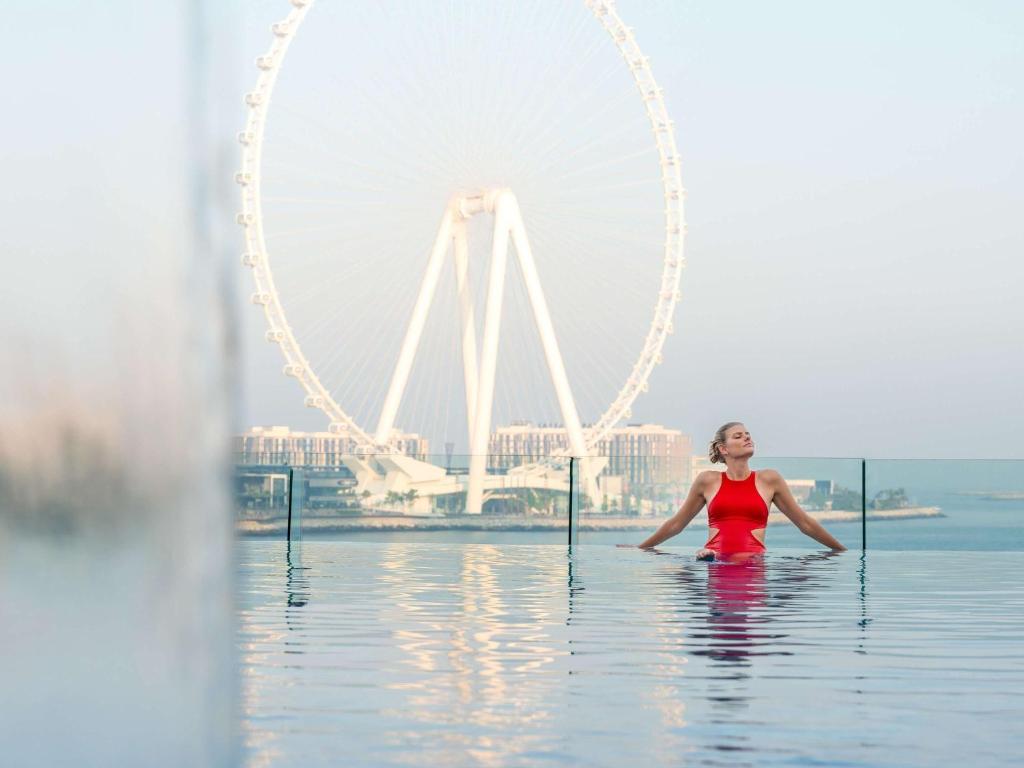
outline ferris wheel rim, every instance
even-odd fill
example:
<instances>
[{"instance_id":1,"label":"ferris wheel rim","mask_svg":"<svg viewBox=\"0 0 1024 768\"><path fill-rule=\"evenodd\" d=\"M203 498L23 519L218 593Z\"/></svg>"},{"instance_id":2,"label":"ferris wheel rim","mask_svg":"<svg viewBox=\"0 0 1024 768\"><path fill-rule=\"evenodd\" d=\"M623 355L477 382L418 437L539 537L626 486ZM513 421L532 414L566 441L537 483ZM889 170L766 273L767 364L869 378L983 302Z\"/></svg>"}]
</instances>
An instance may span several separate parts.
<instances>
[{"instance_id":1,"label":"ferris wheel rim","mask_svg":"<svg viewBox=\"0 0 1024 768\"><path fill-rule=\"evenodd\" d=\"M286 18L270 27L275 39L266 53L255 60L260 72L255 89L246 94L247 117L244 130L237 135L242 148L242 167L235 180L241 186L242 208L236 219L244 229L246 249L241 261L252 270L257 289L250 299L263 307L268 326L265 337L279 346L285 359L284 374L296 379L306 393L304 405L321 410L330 420L330 431L349 435L360 449L380 450L393 448L394 439L381 446L368 430L363 429L339 404L317 376L290 327L275 284L263 232L262 199L260 193L263 136L269 105L280 69L290 45L315 0L290 0L293 7ZM629 68L644 105L658 151L665 211L664 265L654 315L638 357L617 396L596 422L583 431L588 453L596 449L601 440L622 420L629 417L636 398L647 390L649 377L662 358L662 350L668 335L673 332L672 315L681 298L679 286L685 263L683 248L686 229L684 213L685 196L673 124L647 58L616 11L613 0L583 0L585 4L612 39Z\"/></svg>"}]
</instances>

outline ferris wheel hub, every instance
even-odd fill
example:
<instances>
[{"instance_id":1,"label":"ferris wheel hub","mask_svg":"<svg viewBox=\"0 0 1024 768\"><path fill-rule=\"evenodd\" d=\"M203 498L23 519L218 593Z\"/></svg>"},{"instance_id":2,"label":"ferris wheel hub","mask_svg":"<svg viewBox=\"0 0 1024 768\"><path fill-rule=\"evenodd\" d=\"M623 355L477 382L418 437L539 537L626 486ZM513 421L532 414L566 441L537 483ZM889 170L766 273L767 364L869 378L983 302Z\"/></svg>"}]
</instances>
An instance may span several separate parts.
<instances>
[{"instance_id":1,"label":"ferris wheel hub","mask_svg":"<svg viewBox=\"0 0 1024 768\"><path fill-rule=\"evenodd\" d=\"M450 203L451 208L458 218L465 220L479 213L484 212L493 214L500 199L507 197L515 197L508 188L495 187L467 195L457 195Z\"/></svg>"}]
</instances>

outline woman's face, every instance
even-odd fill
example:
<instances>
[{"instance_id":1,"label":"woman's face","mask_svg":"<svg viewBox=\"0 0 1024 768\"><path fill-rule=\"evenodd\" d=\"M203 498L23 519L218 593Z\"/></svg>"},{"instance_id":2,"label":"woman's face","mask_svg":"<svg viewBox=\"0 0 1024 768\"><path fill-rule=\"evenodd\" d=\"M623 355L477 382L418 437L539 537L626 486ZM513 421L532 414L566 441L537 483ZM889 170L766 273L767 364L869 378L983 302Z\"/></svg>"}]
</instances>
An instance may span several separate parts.
<instances>
[{"instance_id":1,"label":"woman's face","mask_svg":"<svg viewBox=\"0 0 1024 768\"><path fill-rule=\"evenodd\" d=\"M728 456L734 458L750 458L754 453L754 443L749 432L743 424L738 424L727 430L725 442L720 449L720 453L723 457Z\"/></svg>"}]
</instances>

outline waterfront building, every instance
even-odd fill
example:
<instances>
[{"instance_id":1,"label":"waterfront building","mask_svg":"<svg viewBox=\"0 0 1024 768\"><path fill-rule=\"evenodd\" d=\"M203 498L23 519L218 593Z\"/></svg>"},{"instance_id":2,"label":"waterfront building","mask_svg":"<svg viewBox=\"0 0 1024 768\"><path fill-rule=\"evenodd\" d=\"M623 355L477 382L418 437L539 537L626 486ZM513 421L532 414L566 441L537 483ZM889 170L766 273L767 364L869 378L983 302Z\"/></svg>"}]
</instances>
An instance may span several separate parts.
<instances>
[{"instance_id":1,"label":"waterfront building","mask_svg":"<svg viewBox=\"0 0 1024 768\"><path fill-rule=\"evenodd\" d=\"M504 469L536 461L566 451L568 447L568 437L565 429L559 425L534 425L528 421L515 421L511 425L498 427L491 435L488 448L489 460L489 467L496 469Z\"/></svg>"},{"instance_id":2,"label":"waterfront building","mask_svg":"<svg viewBox=\"0 0 1024 768\"><path fill-rule=\"evenodd\" d=\"M255 427L234 439L235 463L253 465L284 465L314 467L342 467L342 458L357 453L355 441L345 435L328 432L309 432L293 431L288 426ZM402 433L395 430L393 443L402 454L423 460L429 455L429 440L414 433Z\"/></svg>"},{"instance_id":3,"label":"waterfront building","mask_svg":"<svg viewBox=\"0 0 1024 768\"><path fill-rule=\"evenodd\" d=\"M599 454L609 458L606 474L623 477L629 491L668 485L674 486L689 481L686 476L687 460L692 452L692 440L679 430L653 424L632 424L612 430L599 445Z\"/></svg>"},{"instance_id":4,"label":"waterfront building","mask_svg":"<svg viewBox=\"0 0 1024 768\"><path fill-rule=\"evenodd\" d=\"M596 454L609 459L600 476L621 478L624 492L635 493L658 486L672 485L689 482L689 458L692 451L692 440L680 431L656 424L632 424L613 429L597 446ZM568 449L568 439L565 429L559 425L534 425L528 422L515 422L510 425L497 428L491 435L489 450L491 467L500 469L538 460Z\"/></svg>"}]
</instances>

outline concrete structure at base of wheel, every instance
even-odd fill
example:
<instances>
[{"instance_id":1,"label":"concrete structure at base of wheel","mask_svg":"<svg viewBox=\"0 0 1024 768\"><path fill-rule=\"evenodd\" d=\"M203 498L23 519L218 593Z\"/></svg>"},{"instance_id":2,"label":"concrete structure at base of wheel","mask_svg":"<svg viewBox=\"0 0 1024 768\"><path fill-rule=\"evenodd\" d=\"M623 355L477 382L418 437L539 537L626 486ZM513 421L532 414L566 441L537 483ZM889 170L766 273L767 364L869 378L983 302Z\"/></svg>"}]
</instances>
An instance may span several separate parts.
<instances>
[{"instance_id":1,"label":"concrete structure at base of wheel","mask_svg":"<svg viewBox=\"0 0 1024 768\"><path fill-rule=\"evenodd\" d=\"M543 531L566 530L567 522L565 516L494 516L460 515L421 517L396 514L392 516L371 515L346 517L308 517L300 521L303 533L325 533L355 531L407 531L411 530L434 531L454 530L475 531ZM579 529L584 532L650 530L654 521L644 518L588 514L584 512L580 516ZM890 510L870 510L867 515L867 521L899 520L946 517L939 507L909 507ZM236 530L244 536L278 535L287 529L287 518L270 520L238 520ZM855 522L861 519L861 511L830 510L808 512L820 522ZM788 524L787 518L778 511L769 514L768 526ZM699 525L699 516L692 525Z\"/></svg>"}]
</instances>

